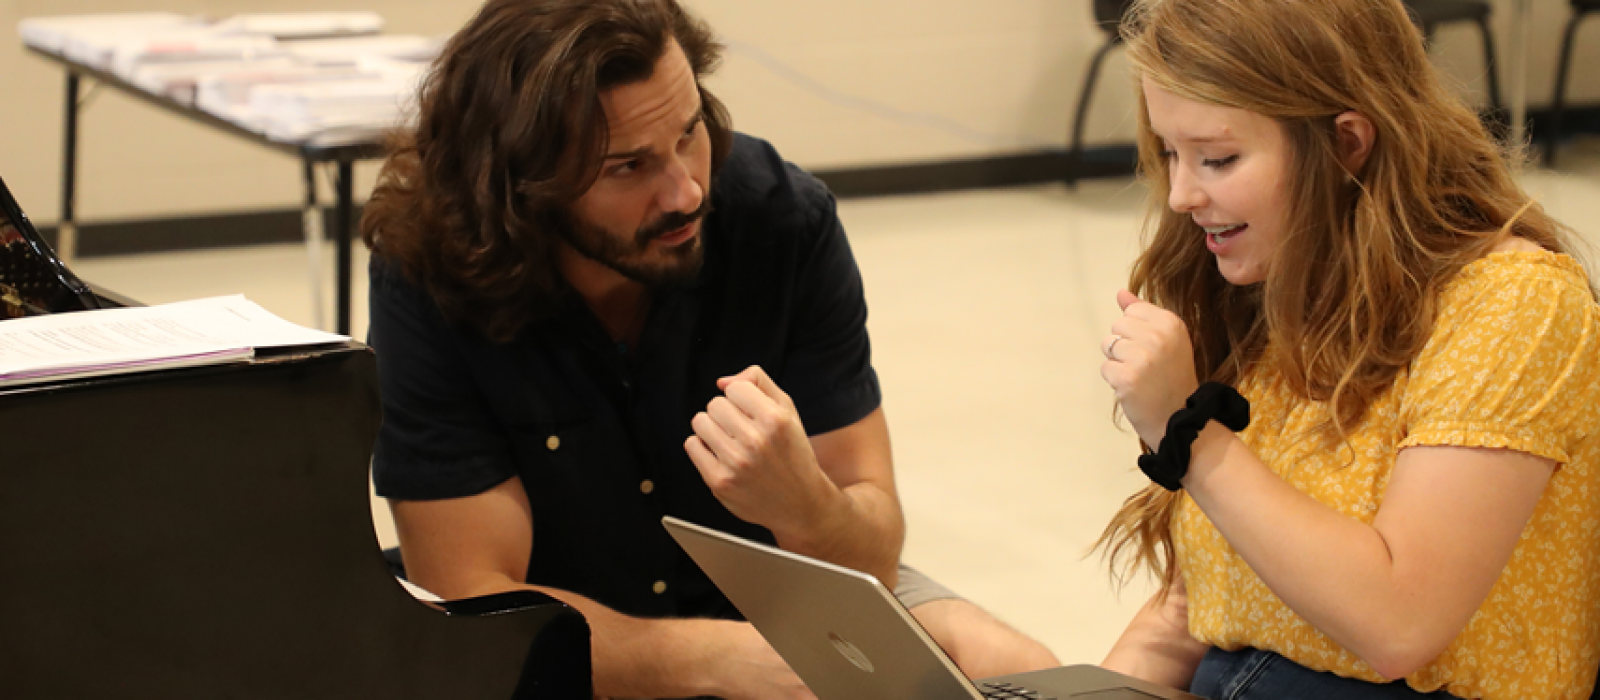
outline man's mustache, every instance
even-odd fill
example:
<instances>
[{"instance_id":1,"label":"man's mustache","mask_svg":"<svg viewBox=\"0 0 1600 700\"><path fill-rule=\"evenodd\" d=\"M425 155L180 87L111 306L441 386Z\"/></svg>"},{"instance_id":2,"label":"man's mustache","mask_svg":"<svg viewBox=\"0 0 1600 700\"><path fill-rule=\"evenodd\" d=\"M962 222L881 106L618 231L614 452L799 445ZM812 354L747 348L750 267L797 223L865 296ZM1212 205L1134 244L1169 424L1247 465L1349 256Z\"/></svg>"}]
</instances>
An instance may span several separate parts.
<instances>
[{"instance_id":1,"label":"man's mustache","mask_svg":"<svg viewBox=\"0 0 1600 700\"><path fill-rule=\"evenodd\" d=\"M652 240L687 226L704 217L710 210L710 195L703 197L699 206L696 210L689 212L670 212L638 230L636 234L636 244L641 247L645 246Z\"/></svg>"}]
</instances>

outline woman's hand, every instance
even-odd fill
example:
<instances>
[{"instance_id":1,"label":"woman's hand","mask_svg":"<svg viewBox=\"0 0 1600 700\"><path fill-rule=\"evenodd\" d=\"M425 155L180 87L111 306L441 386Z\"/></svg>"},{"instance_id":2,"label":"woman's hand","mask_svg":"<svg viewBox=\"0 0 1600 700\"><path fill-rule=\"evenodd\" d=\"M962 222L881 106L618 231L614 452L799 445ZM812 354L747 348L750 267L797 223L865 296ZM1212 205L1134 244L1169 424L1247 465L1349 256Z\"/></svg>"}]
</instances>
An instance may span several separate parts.
<instances>
[{"instance_id":1,"label":"woman's hand","mask_svg":"<svg viewBox=\"0 0 1600 700\"><path fill-rule=\"evenodd\" d=\"M1101 349L1107 360L1102 366L1102 377L1114 391L1124 414L1141 439L1152 448L1157 447L1165 433L1167 421L1185 402L1198 386L1194 368L1193 350L1185 324L1173 313L1141 300L1129 291L1120 290L1116 298L1124 314L1112 325L1111 334L1101 342Z\"/></svg>"}]
</instances>

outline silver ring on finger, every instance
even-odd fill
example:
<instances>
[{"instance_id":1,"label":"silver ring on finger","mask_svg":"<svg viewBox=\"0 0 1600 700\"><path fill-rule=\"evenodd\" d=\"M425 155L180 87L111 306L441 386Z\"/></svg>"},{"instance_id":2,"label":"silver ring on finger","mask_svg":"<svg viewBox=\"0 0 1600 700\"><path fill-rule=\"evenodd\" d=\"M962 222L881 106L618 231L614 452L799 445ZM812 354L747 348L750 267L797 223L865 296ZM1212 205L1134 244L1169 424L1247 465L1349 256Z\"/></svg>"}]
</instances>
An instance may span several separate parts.
<instances>
[{"instance_id":1,"label":"silver ring on finger","mask_svg":"<svg viewBox=\"0 0 1600 700\"><path fill-rule=\"evenodd\" d=\"M1124 337L1119 334L1113 334L1112 338L1106 349L1105 354L1108 359L1115 360L1117 359L1114 354L1114 349L1116 345Z\"/></svg>"}]
</instances>

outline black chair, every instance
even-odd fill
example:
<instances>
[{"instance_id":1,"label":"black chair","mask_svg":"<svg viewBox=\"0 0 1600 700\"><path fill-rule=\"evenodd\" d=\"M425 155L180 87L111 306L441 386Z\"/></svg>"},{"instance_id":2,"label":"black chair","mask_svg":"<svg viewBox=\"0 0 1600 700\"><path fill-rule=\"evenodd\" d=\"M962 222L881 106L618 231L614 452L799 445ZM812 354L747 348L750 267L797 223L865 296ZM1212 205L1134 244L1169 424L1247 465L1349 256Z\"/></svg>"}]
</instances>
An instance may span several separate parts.
<instances>
[{"instance_id":1,"label":"black chair","mask_svg":"<svg viewBox=\"0 0 1600 700\"><path fill-rule=\"evenodd\" d=\"M1496 115L1500 114L1503 106L1497 74L1497 63L1489 19L1491 11L1490 3L1486 0L1406 0L1405 4L1412 15L1413 20L1422 31L1427 42L1431 45L1436 29L1441 25L1459 22L1472 22L1478 27L1482 40L1484 61L1491 106Z\"/></svg>"},{"instance_id":2,"label":"black chair","mask_svg":"<svg viewBox=\"0 0 1600 700\"><path fill-rule=\"evenodd\" d=\"M1498 116L1502 106L1498 72L1494 58L1494 36L1490 31L1490 3L1486 0L1406 0L1406 8L1428 42L1432 43L1435 28L1453 22L1474 22L1483 38L1483 66L1488 77L1491 107ZM1095 52L1087 74L1083 78L1083 91L1078 96L1077 116L1072 121L1072 146L1070 152L1070 172L1067 176L1067 183L1077 182L1083 167L1083 120L1090 109L1090 101L1102 62L1106 61L1106 54L1122 43L1120 28L1123 16L1133 4L1133 0L1094 0L1094 22L1106 35L1106 42ZM1585 11L1600 10L1600 0L1571 0L1581 15ZM1563 50L1561 83L1565 83L1566 57L1568 50ZM1570 46L1573 24L1569 24L1565 31ZM1558 110L1551 125L1560 127L1560 114ZM1557 89L1557 108L1560 109L1560 85ZM1574 16L1574 24L1579 20Z\"/></svg>"},{"instance_id":3,"label":"black chair","mask_svg":"<svg viewBox=\"0 0 1600 700\"><path fill-rule=\"evenodd\" d=\"M1075 183L1080 174L1084 123L1090 99L1104 59L1109 52L1123 41L1119 32L1121 19L1132 4L1132 0L1094 0L1093 7L1096 25L1107 34L1107 41L1096 51L1085 78L1079 98L1073 125L1069 165L1072 169L1067 178L1068 183Z\"/></svg>"},{"instance_id":4,"label":"black chair","mask_svg":"<svg viewBox=\"0 0 1600 700\"><path fill-rule=\"evenodd\" d=\"M1573 14L1566 25L1558 66L1556 82L1551 109L1549 136L1545 146L1545 165L1554 167L1557 148L1560 138L1565 108L1565 94L1571 61L1572 44L1578 24L1588 13L1600 11L1600 0L1571 0Z\"/></svg>"},{"instance_id":5,"label":"black chair","mask_svg":"<svg viewBox=\"0 0 1600 700\"><path fill-rule=\"evenodd\" d=\"M1501 112L1502 106L1493 39L1489 24L1490 6L1488 0L1405 0L1414 21L1430 44L1437 26L1469 20L1477 25L1482 36L1484 59L1491 105L1496 115ZM1123 41L1119 31L1122 18L1132 4L1132 0L1092 0L1096 25L1107 35L1107 40L1095 53L1085 78L1077 105L1071 140L1068 182L1074 184L1081 174L1083 131L1090 98L1106 55ZM1574 6L1600 10L1600 0L1572 0ZM1572 32L1570 24L1568 31L1569 40ZM1559 116L1552 123L1558 124Z\"/></svg>"}]
</instances>

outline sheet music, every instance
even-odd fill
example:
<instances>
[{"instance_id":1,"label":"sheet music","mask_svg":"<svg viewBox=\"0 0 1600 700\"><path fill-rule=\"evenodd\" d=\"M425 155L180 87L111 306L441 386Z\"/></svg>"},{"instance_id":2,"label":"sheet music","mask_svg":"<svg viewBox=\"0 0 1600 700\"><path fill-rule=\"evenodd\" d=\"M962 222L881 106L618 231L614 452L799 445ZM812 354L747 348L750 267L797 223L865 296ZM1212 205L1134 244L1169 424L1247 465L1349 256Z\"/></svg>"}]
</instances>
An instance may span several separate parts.
<instances>
[{"instance_id":1,"label":"sheet music","mask_svg":"<svg viewBox=\"0 0 1600 700\"><path fill-rule=\"evenodd\" d=\"M170 368L250 359L258 348L347 342L348 337L297 326L278 317L239 294L156 306L99 310L38 316L0 322L0 385L12 385L60 378L93 376L147 369Z\"/></svg>"}]
</instances>

